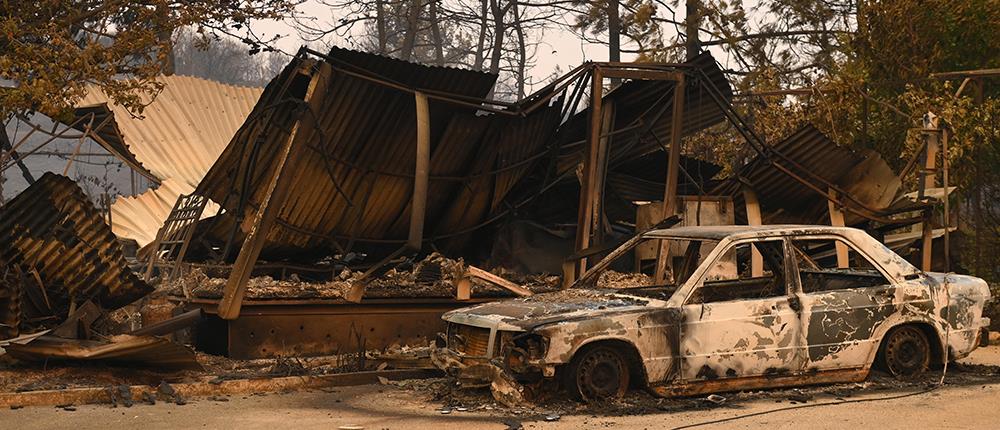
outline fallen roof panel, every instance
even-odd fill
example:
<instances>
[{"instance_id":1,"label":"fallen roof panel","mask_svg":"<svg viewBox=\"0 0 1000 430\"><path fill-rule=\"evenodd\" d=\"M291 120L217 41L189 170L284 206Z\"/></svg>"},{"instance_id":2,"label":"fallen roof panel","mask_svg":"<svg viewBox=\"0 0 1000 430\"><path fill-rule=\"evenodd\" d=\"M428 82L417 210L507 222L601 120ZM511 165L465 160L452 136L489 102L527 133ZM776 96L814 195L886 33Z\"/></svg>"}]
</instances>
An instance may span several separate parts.
<instances>
[{"instance_id":1,"label":"fallen roof panel","mask_svg":"<svg viewBox=\"0 0 1000 430\"><path fill-rule=\"evenodd\" d=\"M870 150L854 150L839 146L812 125L806 125L772 146L773 150L783 155L799 166L783 164L803 177L807 177L803 171L807 171L843 189L856 199L875 209L889 208L901 186L901 181L879 155ZM827 199L809 187L769 164L762 158L756 157L739 170L738 179L729 180L720 186L719 192L734 196L739 206L743 205L741 188L744 183L755 191L761 204L765 223L829 223ZM861 221L857 215L849 213L848 225Z\"/></svg>"},{"instance_id":2,"label":"fallen roof panel","mask_svg":"<svg viewBox=\"0 0 1000 430\"><path fill-rule=\"evenodd\" d=\"M134 116L125 108L112 102L98 87L91 85L85 97L79 102L76 114L78 118L92 112L102 112L115 118L106 127L93 131L101 138L97 141L124 160L134 160L162 181L171 178L180 180L193 187L197 185L246 118L261 94L262 88L231 85L195 77L174 75L158 77L158 81L164 84L163 90L143 111L140 117ZM76 128L83 130L87 124L81 123ZM102 122L95 118L95 124Z\"/></svg>"},{"instance_id":3,"label":"fallen roof panel","mask_svg":"<svg viewBox=\"0 0 1000 430\"><path fill-rule=\"evenodd\" d=\"M412 192L416 147L416 113L413 93L377 81L474 98L486 97L497 76L466 70L421 65L374 55L335 48L320 62L297 57L266 89L254 111L196 191L218 202L230 213L250 219L262 202L267 182L275 168L277 154L297 119L314 114L317 126L307 139L308 155L293 173L291 192L278 214L277 227L269 231L265 254L298 249L330 249L355 243L395 247L406 241ZM430 99L431 156L426 235L467 230L479 224L500 206L500 202L530 167L558 126L560 103L554 102L523 116L479 114L476 109ZM310 75L329 66L330 74L318 111L296 114L295 80L303 73Z\"/></svg>"},{"instance_id":4,"label":"fallen roof panel","mask_svg":"<svg viewBox=\"0 0 1000 430\"><path fill-rule=\"evenodd\" d=\"M175 76L159 76L158 80L165 88L144 110L141 117L132 115L127 109L112 102L98 87L91 85L75 111L76 120L94 114L93 121L86 120L76 123L75 129L85 130L89 125L102 127L91 130L91 134L98 143L138 172L164 185L135 197L118 197L112 207L112 229L119 237L133 239L143 246L152 241L173 205L181 194L190 193L222 152L255 104L263 90L262 88L231 85L195 77Z\"/></svg>"},{"instance_id":5,"label":"fallen roof panel","mask_svg":"<svg viewBox=\"0 0 1000 430\"><path fill-rule=\"evenodd\" d=\"M10 356L20 360L47 362L54 360L105 361L103 362L147 366L162 369L179 369L198 370L202 369L196 358L195 352L191 349L162 337L123 335L113 336L106 341L69 339L48 335L42 335L26 343L12 343L4 347Z\"/></svg>"},{"instance_id":6,"label":"fallen roof panel","mask_svg":"<svg viewBox=\"0 0 1000 430\"><path fill-rule=\"evenodd\" d=\"M79 304L90 299L105 309L116 309L148 294L153 289L129 270L116 237L81 189L71 179L52 173L46 173L22 193L0 207L0 265L17 267L26 272L37 271L44 287L49 308L64 315L72 300Z\"/></svg>"}]
</instances>

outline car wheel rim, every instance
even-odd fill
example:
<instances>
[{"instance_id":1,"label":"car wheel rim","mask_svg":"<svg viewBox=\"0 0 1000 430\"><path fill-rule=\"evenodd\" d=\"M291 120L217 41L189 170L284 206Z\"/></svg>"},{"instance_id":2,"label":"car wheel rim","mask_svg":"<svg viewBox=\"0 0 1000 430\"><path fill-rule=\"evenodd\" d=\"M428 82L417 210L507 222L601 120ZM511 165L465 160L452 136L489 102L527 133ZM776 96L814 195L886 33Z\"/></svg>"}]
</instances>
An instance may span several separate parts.
<instances>
[{"instance_id":1,"label":"car wheel rim","mask_svg":"<svg viewBox=\"0 0 1000 430\"><path fill-rule=\"evenodd\" d=\"M929 356L929 348L925 337L915 329L907 327L898 330L891 336L885 350L887 367L891 374L898 376L910 376L919 373L925 369Z\"/></svg>"},{"instance_id":2,"label":"car wheel rim","mask_svg":"<svg viewBox=\"0 0 1000 430\"><path fill-rule=\"evenodd\" d=\"M594 400L617 397L623 394L624 388L621 383L623 374L627 371L621 358L613 352L602 350L597 350L587 355L581 363L578 369L577 380L581 395L587 400Z\"/></svg>"}]
</instances>

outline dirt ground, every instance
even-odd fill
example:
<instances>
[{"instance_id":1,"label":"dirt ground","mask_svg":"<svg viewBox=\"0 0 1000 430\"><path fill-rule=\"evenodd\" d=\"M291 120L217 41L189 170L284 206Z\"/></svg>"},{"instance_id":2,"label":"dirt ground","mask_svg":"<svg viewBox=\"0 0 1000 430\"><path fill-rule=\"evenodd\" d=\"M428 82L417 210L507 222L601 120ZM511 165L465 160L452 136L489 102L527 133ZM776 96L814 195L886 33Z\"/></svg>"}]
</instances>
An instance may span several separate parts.
<instances>
[{"instance_id":1,"label":"dirt ground","mask_svg":"<svg viewBox=\"0 0 1000 430\"><path fill-rule=\"evenodd\" d=\"M957 365L950 366L945 385L934 389L940 373L915 381L902 382L877 374L867 383L723 395L727 399L719 405L702 398L658 399L641 392L633 392L624 401L609 405L586 406L555 398L541 407L507 410L492 402L488 393L453 389L449 380L428 380L271 395L257 395L195 400L183 405L164 403L113 408L107 405L77 406L68 408L34 407L0 411L0 428L35 429L72 428L76 429L133 428L211 428L215 429L332 428L397 429L430 428L437 430L479 428L573 429L582 428L674 428L705 423L699 428L757 428L763 426L775 429L875 427L883 429L942 428L995 428L1000 419L1000 409L993 407L1000 399L1000 345L981 349ZM711 422L745 416L751 416L723 422Z\"/></svg>"}]
</instances>

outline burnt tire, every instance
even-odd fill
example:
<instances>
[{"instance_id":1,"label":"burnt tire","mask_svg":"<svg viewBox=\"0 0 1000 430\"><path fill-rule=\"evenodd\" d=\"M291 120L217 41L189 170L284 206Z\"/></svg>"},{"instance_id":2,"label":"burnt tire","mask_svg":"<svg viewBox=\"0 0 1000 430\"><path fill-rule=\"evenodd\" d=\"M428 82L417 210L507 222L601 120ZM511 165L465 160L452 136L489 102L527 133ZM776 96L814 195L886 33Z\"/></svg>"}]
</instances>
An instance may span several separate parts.
<instances>
[{"instance_id":1,"label":"burnt tire","mask_svg":"<svg viewBox=\"0 0 1000 430\"><path fill-rule=\"evenodd\" d=\"M570 395L576 399L591 402L620 398L624 396L629 387L630 373L628 361L623 353L614 348L602 345L598 345L578 352L566 368L563 377L563 385Z\"/></svg>"},{"instance_id":2,"label":"burnt tire","mask_svg":"<svg viewBox=\"0 0 1000 430\"><path fill-rule=\"evenodd\" d=\"M931 345L926 335L920 328L910 325L904 325L892 329L883 340L881 365L887 372L896 377L901 378L913 377L921 374L929 368L932 355Z\"/></svg>"}]
</instances>

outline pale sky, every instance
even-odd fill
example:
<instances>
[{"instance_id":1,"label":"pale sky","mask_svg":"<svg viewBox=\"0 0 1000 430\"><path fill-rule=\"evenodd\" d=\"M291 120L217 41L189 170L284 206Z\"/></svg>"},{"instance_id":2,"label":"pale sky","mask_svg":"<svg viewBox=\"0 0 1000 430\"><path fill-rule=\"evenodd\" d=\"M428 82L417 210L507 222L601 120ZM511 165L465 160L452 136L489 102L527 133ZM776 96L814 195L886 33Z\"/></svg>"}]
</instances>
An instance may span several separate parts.
<instances>
[{"instance_id":1,"label":"pale sky","mask_svg":"<svg viewBox=\"0 0 1000 430\"><path fill-rule=\"evenodd\" d=\"M608 60L608 50L606 46L585 43L577 36L566 30L549 30L539 38L542 42L536 54L536 66L528 71L537 88L540 88L558 67L565 73L587 60L604 61ZM286 52L293 53L304 43L290 23L274 21L259 21L253 25L253 30L266 39L278 33L284 36L276 45ZM317 18L314 25L333 22L343 16L332 16L331 8L318 3L314 0L308 0L297 8L301 14ZM352 47L344 40L333 40L334 44L347 48ZM622 61L629 61L635 57L633 54L622 54ZM529 87L529 93L534 89ZM355 27L360 30L361 25Z\"/></svg>"},{"instance_id":2,"label":"pale sky","mask_svg":"<svg viewBox=\"0 0 1000 430\"><path fill-rule=\"evenodd\" d=\"M529 95L533 90L542 87L558 68L560 76L587 60L600 61L608 61L608 48L602 45L583 42L577 35L563 28L548 30L537 38L541 41L535 56L535 66L527 71L533 85L529 84L527 88ZM252 26L255 32L266 40L276 34L284 36L277 42L277 47L288 53L293 53L305 42L299 35L290 22L272 21L258 21ZM312 25L317 26L325 23L331 28L336 20L345 17L341 15L333 16L333 11L327 6L321 4L316 0L306 0L296 8L302 16L313 17ZM728 67L732 58L718 46L710 48L717 61ZM684 11L683 2L678 2L682 5L677 7L676 15L666 16L670 12L661 7L657 15L671 18L680 22L684 21ZM664 24L661 28L666 44L676 36L678 30L675 26ZM756 9L757 1L751 0L744 4L751 16L756 16L758 22L764 18ZM351 44L343 39L329 41L338 46L352 48ZM635 58L635 54L622 53L622 61L630 61ZM363 26L359 24L355 26L355 35ZM569 15L564 19L573 19Z\"/></svg>"}]
</instances>

